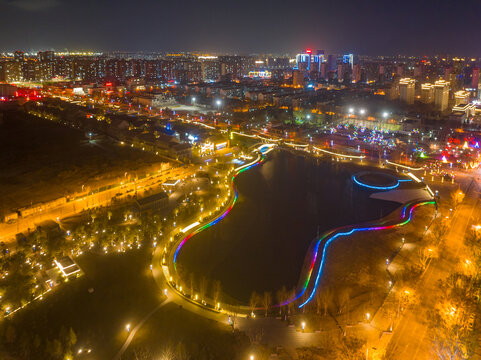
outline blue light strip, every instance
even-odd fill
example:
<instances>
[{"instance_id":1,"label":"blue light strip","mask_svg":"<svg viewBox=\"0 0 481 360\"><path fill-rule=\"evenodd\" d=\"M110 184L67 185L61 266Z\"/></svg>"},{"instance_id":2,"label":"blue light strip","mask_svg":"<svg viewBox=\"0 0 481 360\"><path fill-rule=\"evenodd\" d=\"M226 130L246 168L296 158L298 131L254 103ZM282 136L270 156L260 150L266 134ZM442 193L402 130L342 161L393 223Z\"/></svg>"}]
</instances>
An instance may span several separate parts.
<instances>
[{"instance_id":1,"label":"blue light strip","mask_svg":"<svg viewBox=\"0 0 481 360\"><path fill-rule=\"evenodd\" d=\"M376 186L368 185L359 181L355 176L354 174L352 177L352 178L354 182L358 185L362 187L364 187L377 190L391 190L397 188L400 184L402 182L406 182L411 181L413 180L407 179L397 179L397 183L395 185L389 186Z\"/></svg>"}]
</instances>

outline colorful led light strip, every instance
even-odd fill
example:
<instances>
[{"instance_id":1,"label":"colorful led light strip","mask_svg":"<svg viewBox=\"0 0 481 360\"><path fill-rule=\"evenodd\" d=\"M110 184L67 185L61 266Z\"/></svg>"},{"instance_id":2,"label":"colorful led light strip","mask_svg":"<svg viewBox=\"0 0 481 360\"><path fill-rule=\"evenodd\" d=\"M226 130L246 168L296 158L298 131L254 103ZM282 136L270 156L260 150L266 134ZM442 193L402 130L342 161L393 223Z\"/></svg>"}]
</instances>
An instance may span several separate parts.
<instances>
[{"instance_id":1,"label":"colorful led light strip","mask_svg":"<svg viewBox=\"0 0 481 360\"><path fill-rule=\"evenodd\" d=\"M266 144L259 147L258 149L260 153L255 161L251 163L241 166L235 169L235 173L232 178L232 186L234 193L234 198L232 203L226 211L216 218L210 222L197 229L185 237L176 249L173 258L174 269L176 270L176 263L178 255L180 251L184 245L190 238L199 233L207 228L212 226L216 224L226 216L232 209L237 201L238 195L237 191L234 185L234 181L237 176L243 172L248 170L255 166L259 165L261 163L265 160L265 154L269 152L273 149L273 146L269 144Z\"/></svg>"},{"instance_id":2,"label":"colorful led light strip","mask_svg":"<svg viewBox=\"0 0 481 360\"><path fill-rule=\"evenodd\" d=\"M355 175L353 175L352 178L354 182L358 185L362 187L364 187L377 190L391 190L397 188L400 184L402 182L408 182L412 180L410 179L397 179L397 183L395 185L389 186L375 186L366 184L361 182L357 179Z\"/></svg>"},{"instance_id":3,"label":"colorful led light strip","mask_svg":"<svg viewBox=\"0 0 481 360\"><path fill-rule=\"evenodd\" d=\"M320 239L318 241L316 245L312 263L303 290L293 299L288 300L284 305L296 300L302 296L303 296L306 291L310 281L311 275L317 259L317 254L319 250L319 247L322 241L335 232L336 234L328 239L324 245L321 260L313 288L311 293L307 300L298 306L300 309L312 300L317 290L320 278L324 268L324 264L326 256L326 251L330 243L337 238L341 236L348 236L356 232L365 231L371 231L391 229L397 227L403 226L411 221L413 212L416 207L424 205L435 204L435 201L425 201L413 205L411 204L406 205L403 210L403 215L400 223L384 226L378 226L355 228L345 232L337 232L347 228L346 227L330 232L325 235ZM405 212L408 207L410 207L408 218L405 218Z\"/></svg>"}]
</instances>

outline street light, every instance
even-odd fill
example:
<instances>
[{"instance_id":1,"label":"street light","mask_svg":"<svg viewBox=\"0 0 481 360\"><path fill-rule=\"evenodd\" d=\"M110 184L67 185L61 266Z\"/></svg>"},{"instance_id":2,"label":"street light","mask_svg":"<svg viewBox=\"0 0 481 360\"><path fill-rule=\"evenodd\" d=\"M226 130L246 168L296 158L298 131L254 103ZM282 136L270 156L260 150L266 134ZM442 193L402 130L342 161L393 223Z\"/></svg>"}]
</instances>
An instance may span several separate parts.
<instances>
[{"instance_id":1,"label":"street light","mask_svg":"<svg viewBox=\"0 0 481 360\"><path fill-rule=\"evenodd\" d=\"M302 325L302 332L304 332L305 328L305 324L306 326L305 322L302 322L301 327Z\"/></svg>"},{"instance_id":2,"label":"street light","mask_svg":"<svg viewBox=\"0 0 481 360\"><path fill-rule=\"evenodd\" d=\"M366 320L369 321L370 317L370 313L366 313Z\"/></svg>"},{"instance_id":3,"label":"street light","mask_svg":"<svg viewBox=\"0 0 481 360\"><path fill-rule=\"evenodd\" d=\"M383 115L384 118L387 118L389 116L388 112L384 112Z\"/></svg>"},{"instance_id":4,"label":"street light","mask_svg":"<svg viewBox=\"0 0 481 360\"><path fill-rule=\"evenodd\" d=\"M127 324L126 327L125 326L127 332L130 332L130 324Z\"/></svg>"}]
</instances>

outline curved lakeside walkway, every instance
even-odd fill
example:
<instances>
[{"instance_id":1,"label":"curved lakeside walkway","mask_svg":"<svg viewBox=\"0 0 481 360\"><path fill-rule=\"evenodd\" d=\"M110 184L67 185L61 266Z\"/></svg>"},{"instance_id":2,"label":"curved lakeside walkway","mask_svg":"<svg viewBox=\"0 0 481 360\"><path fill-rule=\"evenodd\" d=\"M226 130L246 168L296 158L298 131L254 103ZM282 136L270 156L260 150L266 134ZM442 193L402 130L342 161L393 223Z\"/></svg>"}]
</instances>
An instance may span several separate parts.
<instances>
[{"instance_id":1,"label":"curved lakeside walkway","mask_svg":"<svg viewBox=\"0 0 481 360\"><path fill-rule=\"evenodd\" d=\"M415 209L420 206L427 205L436 205L435 201L415 200L404 205L399 209L377 221L368 222L359 224L349 225L333 229L326 232L317 239L315 239L309 248L300 278L300 284L302 284L294 297L289 299L283 303L275 306L284 306L295 301L299 300L298 308L302 308L312 300L316 294L323 271L328 248L333 241L340 238L351 235L356 232L386 230L391 229L405 225L411 221ZM231 185L234 192L234 196L227 208L218 216L208 223L203 225L199 224L177 244L175 246L175 250L174 254L169 256L172 260L175 272L177 258L180 251L187 241L195 235L208 228L216 224L226 216L231 210L235 204L238 196L234 183L235 178L241 173L263 162L267 153L273 149L275 145L270 144L266 144L259 147L255 150L257 157L254 161L236 168L232 177ZM199 302L190 299L189 296L179 291L176 286L172 281L168 267L164 265L159 272L163 274L166 281L174 291L185 300L202 308L208 313L212 316L214 312L220 313L219 309L208 307ZM244 306L235 308L247 314L251 312ZM160 255L154 257L153 265L157 266ZM396 188L401 183L408 180L397 179ZM230 309L235 307L228 304L224 304Z\"/></svg>"},{"instance_id":2,"label":"curved lakeside walkway","mask_svg":"<svg viewBox=\"0 0 481 360\"><path fill-rule=\"evenodd\" d=\"M316 242L310 258L310 264L302 290L294 299L290 299L281 305L285 305L302 297L306 294L310 292L309 296L297 307L302 308L313 299L319 285L319 281L323 273L327 250L332 242L338 238L342 237L349 236L356 232L367 231L374 231L391 229L405 225L411 221L414 209L423 205L434 205L436 201L421 201L409 203L403 206L401 213L401 218L398 220L390 220L391 214L377 222L345 226L334 229L323 234ZM313 280L312 274L317 274Z\"/></svg>"}]
</instances>

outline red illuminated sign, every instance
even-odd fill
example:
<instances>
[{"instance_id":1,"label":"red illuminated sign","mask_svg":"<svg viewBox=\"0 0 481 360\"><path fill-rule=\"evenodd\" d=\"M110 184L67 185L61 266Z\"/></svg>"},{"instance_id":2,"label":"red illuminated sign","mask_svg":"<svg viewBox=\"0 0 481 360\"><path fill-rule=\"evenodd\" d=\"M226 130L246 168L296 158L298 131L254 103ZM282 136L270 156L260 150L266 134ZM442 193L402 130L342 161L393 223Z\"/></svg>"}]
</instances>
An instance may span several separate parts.
<instances>
[{"instance_id":1,"label":"red illuminated sign","mask_svg":"<svg viewBox=\"0 0 481 360\"><path fill-rule=\"evenodd\" d=\"M308 49L310 48L306 49L306 53L309 54L310 54L312 53L312 49Z\"/></svg>"}]
</instances>

